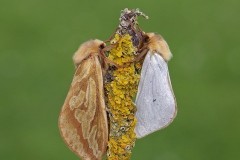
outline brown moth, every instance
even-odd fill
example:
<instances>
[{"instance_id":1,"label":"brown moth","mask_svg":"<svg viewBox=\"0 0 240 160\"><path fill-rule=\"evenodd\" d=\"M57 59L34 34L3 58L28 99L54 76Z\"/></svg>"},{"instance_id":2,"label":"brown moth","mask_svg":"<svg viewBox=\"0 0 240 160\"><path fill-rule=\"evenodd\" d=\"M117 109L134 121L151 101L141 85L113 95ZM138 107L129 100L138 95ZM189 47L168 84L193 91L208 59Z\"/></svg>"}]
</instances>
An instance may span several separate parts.
<instances>
[{"instance_id":1,"label":"brown moth","mask_svg":"<svg viewBox=\"0 0 240 160\"><path fill-rule=\"evenodd\" d=\"M70 88L65 101L61 110L59 118L59 127L62 137L69 148L78 155L81 159L86 160L100 160L106 151L108 139L108 128L106 111L104 99L103 80L102 70L102 66L104 66L104 61L101 53L102 49L105 45L103 41L97 40L90 40L90 41L83 43L75 54L74 53L73 59L76 69Z\"/></svg>"}]
</instances>

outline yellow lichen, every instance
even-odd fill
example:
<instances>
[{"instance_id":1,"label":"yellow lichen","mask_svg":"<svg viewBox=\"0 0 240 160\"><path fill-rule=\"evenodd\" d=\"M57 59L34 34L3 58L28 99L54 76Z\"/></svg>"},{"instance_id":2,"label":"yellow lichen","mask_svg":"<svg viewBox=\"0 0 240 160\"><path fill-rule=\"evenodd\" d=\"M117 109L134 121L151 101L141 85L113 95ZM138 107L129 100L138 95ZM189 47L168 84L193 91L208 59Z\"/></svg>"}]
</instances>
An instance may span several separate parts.
<instances>
[{"instance_id":1,"label":"yellow lichen","mask_svg":"<svg viewBox=\"0 0 240 160\"><path fill-rule=\"evenodd\" d=\"M112 81L105 84L105 88L107 92L106 96L107 100L107 104L109 112L110 124L110 130L108 146L108 160L129 160L131 156L131 151L135 143L136 137L134 130L136 123L135 113L136 111L136 107L133 101L137 91L137 87L139 80L140 76L137 72L137 66L133 63L124 67L118 68L112 71L110 76L114 77ZM108 56L109 59L118 64L121 65L134 59L135 48L133 45L130 35L126 34L122 36L117 33L111 43L116 43L116 47L111 50Z\"/></svg>"}]
</instances>

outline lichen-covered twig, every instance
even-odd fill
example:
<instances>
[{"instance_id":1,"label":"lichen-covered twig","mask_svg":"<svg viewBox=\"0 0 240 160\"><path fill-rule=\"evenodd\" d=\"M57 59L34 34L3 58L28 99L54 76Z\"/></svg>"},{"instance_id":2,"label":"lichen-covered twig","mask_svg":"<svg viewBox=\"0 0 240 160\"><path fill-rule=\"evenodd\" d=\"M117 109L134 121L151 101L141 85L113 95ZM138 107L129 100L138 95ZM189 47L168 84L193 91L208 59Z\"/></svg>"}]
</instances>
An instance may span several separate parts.
<instances>
[{"instance_id":1,"label":"lichen-covered twig","mask_svg":"<svg viewBox=\"0 0 240 160\"><path fill-rule=\"evenodd\" d=\"M106 73L105 80L105 94L108 111L109 119L109 128L108 156L108 160L129 160L131 156L131 151L135 144L136 136L134 131L136 124L136 120L135 115L136 111L136 107L134 103L134 98L137 92L137 88L140 76L139 71L141 67L140 63L131 63L124 67L118 68L114 66L110 66ZM108 58L115 63L121 66L128 62L132 61L135 58L138 47L142 42L143 36L142 32L137 25L137 16L143 16L146 18L148 17L137 9L133 10L124 9L121 13L120 19L120 23L118 27L114 37L109 42L116 45L109 51Z\"/></svg>"}]
</instances>

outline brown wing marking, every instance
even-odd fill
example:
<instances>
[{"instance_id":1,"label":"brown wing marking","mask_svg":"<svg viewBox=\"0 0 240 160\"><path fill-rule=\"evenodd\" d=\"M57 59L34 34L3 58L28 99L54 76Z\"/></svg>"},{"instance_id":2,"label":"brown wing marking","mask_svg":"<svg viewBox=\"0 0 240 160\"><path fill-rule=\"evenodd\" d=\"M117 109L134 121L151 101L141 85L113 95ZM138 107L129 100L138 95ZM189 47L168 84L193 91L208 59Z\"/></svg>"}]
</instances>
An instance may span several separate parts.
<instances>
[{"instance_id":1,"label":"brown wing marking","mask_svg":"<svg viewBox=\"0 0 240 160\"><path fill-rule=\"evenodd\" d=\"M101 68L99 61L97 56L92 56L80 63L75 73L71 86L59 117L59 126L61 134L66 143L72 151L76 153L80 157L84 160L100 160L106 151L108 136L107 120L104 100L103 89L103 80Z\"/></svg>"}]
</instances>

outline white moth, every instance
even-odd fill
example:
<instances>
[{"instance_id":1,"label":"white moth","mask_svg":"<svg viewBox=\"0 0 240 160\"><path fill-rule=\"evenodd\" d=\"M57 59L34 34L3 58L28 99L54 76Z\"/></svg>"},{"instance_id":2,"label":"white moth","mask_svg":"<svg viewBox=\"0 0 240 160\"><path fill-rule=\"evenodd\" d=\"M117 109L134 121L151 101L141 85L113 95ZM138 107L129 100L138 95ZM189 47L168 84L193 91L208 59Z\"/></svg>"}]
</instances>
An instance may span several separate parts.
<instances>
[{"instance_id":1,"label":"white moth","mask_svg":"<svg viewBox=\"0 0 240 160\"><path fill-rule=\"evenodd\" d=\"M142 68L140 81L139 83L137 96L135 101L137 108L136 116L137 120L137 124L135 130L137 138L141 138L149 134L166 127L172 122L176 115L177 111L176 102L174 94L172 88L169 75L167 62L172 56L169 48L165 40L159 35L152 33L148 33L146 43L143 48L144 48L146 55L143 64Z\"/></svg>"}]
</instances>

